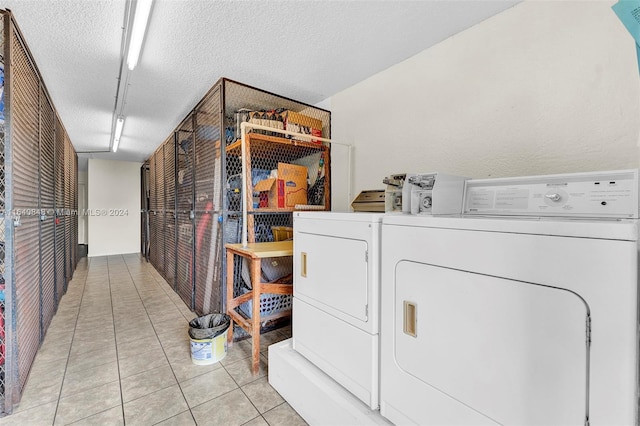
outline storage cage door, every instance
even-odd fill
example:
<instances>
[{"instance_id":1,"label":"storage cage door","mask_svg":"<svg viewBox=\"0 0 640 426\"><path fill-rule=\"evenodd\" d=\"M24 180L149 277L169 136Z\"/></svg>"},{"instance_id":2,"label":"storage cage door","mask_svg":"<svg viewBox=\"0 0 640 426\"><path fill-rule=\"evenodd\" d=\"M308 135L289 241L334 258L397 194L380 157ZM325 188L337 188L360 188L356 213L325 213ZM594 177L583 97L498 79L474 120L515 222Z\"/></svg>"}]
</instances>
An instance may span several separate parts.
<instances>
[{"instance_id":1,"label":"storage cage door","mask_svg":"<svg viewBox=\"0 0 640 426\"><path fill-rule=\"evenodd\" d=\"M39 234L39 218L35 213L38 208L39 172L39 80L35 70L21 41L17 29L12 27L10 44L12 55L9 69L11 85L8 89L11 91L11 141L13 156L13 185L14 213L20 216L20 224L15 229L15 279L16 311L15 316L17 336L19 391L21 394L41 339L40 319L41 315L40 299L39 258L40 243Z\"/></svg>"},{"instance_id":2,"label":"storage cage door","mask_svg":"<svg viewBox=\"0 0 640 426\"><path fill-rule=\"evenodd\" d=\"M164 239L165 265L164 275L166 280L173 289L175 285L176 255L176 227L175 204L176 200L175 185L175 143L173 135L164 143L164 177L165 197L164 212L165 210Z\"/></svg>"},{"instance_id":3,"label":"storage cage door","mask_svg":"<svg viewBox=\"0 0 640 426\"><path fill-rule=\"evenodd\" d=\"M150 209L148 218L149 222L149 262L156 268L158 258L157 253L157 249L156 220L158 208L157 203L158 202L156 194L157 190L156 185L156 159L155 155L152 155L149 160L149 203Z\"/></svg>"},{"instance_id":4,"label":"storage cage door","mask_svg":"<svg viewBox=\"0 0 640 426\"><path fill-rule=\"evenodd\" d=\"M72 155L72 171L73 175L72 198L72 232L73 236L72 243L72 271L75 271L78 261L78 235L79 237L78 228L79 221L78 214L78 158L73 145L71 145Z\"/></svg>"},{"instance_id":5,"label":"storage cage door","mask_svg":"<svg viewBox=\"0 0 640 426\"><path fill-rule=\"evenodd\" d=\"M12 172L10 147L5 142L5 118L8 111L4 111L8 99L4 95L0 114L0 198L0 413L7 412L6 406L11 408L12 403L11 392L6 392L7 384L11 386L14 381L12 371L8 371L12 377L7 380L7 351L13 347L12 342L7 344L7 338L12 336L12 324L6 322L7 314L7 307L13 299L9 291L12 287L7 288L13 267L13 256L7 254L7 248L12 246L12 226L8 212L12 207L11 194L6 194L6 176ZM0 14L0 31L2 35L0 39L0 63L4 75L6 50L5 39L5 22L8 27L9 14ZM4 81L2 87L4 90Z\"/></svg>"},{"instance_id":6,"label":"storage cage door","mask_svg":"<svg viewBox=\"0 0 640 426\"><path fill-rule=\"evenodd\" d=\"M72 226L71 215L71 209L72 197L71 193L72 189L71 179L72 175L71 167L71 154L72 150L70 141L67 134L65 132L65 140L64 147L65 151L64 158L64 210L65 217L64 221L65 239L65 272L67 284L71 280L73 273L71 246L72 244L72 234L71 230Z\"/></svg>"},{"instance_id":7,"label":"storage cage door","mask_svg":"<svg viewBox=\"0 0 640 426\"><path fill-rule=\"evenodd\" d=\"M64 145L66 137L65 130L56 115L55 124L55 144L54 179L55 201L54 205L55 211L55 228L54 232L55 236L55 251L54 255L55 259L56 290L59 300L66 291L65 256L65 236L64 221L65 217L64 212L64 191L65 187L64 178Z\"/></svg>"},{"instance_id":8,"label":"storage cage door","mask_svg":"<svg viewBox=\"0 0 640 426\"><path fill-rule=\"evenodd\" d=\"M41 90L40 97L41 101L40 124L40 217L41 268L42 292L42 323L43 333L47 329L56 310L58 300L55 283L54 232L54 217L53 213L54 203L54 141L55 137L54 110L44 92Z\"/></svg>"},{"instance_id":9,"label":"storage cage door","mask_svg":"<svg viewBox=\"0 0 640 426\"><path fill-rule=\"evenodd\" d=\"M194 189L194 142L192 116L189 116L183 123L176 134L176 142L177 160L176 165L178 178L176 184L178 238L177 243L177 264L176 287L178 293L186 304L193 309L194 305Z\"/></svg>"},{"instance_id":10,"label":"storage cage door","mask_svg":"<svg viewBox=\"0 0 640 426\"><path fill-rule=\"evenodd\" d=\"M164 146L162 145L155 151L156 165L156 192L158 212L157 219L157 263L155 266L162 276L165 276L165 230L164 225L165 219L164 215L165 209L165 191L164 168Z\"/></svg>"},{"instance_id":11,"label":"storage cage door","mask_svg":"<svg viewBox=\"0 0 640 426\"><path fill-rule=\"evenodd\" d=\"M222 237L221 226L219 221L221 206L221 110L220 92L219 87L207 95L195 110L195 203L195 309L198 314L207 314L213 312L219 312L223 309L222 302L222 288L221 279L223 266L222 259Z\"/></svg>"}]
</instances>

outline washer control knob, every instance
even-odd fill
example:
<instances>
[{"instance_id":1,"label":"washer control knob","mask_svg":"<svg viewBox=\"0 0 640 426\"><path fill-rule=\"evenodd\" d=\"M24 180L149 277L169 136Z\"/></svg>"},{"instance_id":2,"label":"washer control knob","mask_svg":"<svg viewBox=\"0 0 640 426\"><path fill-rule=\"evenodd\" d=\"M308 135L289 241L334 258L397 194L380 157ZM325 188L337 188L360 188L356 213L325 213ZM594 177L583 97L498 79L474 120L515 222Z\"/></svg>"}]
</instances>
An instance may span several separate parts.
<instances>
[{"instance_id":1,"label":"washer control knob","mask_svg":"<svg viewBox=\"0 0 640 426\"><path fill-rule=\"evenodd\" d=\"M421 202L422 204L422 208L425 209L430 209L432 204L432 200L431 197L427 197L429 196L425 197L424 197Z\"/></svg>"},{"instance_id":2,"label":"washer control knob","mask_svg":"<svg viewBox=\"0 0 640 426\"><path fill-rule=\"evenodd\" d=\"M553 193L549 194L546 194L545 197L550 200L553 201L557 202L558 201L561 199L561 195L557 193Z\"/></svg>"}]
</instances>

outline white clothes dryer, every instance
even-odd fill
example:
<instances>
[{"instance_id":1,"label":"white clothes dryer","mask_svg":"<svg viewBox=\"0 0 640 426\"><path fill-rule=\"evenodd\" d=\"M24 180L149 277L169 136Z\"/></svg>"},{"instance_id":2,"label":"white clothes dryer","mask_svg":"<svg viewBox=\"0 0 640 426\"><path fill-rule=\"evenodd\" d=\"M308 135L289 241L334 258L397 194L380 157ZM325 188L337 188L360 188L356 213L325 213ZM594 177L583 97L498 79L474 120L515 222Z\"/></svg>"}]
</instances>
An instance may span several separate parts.
<instances>
[{"instance_id":1,"label":"white clothes dryer","mask_svg":"<svg viewBox=\"0 0 640 426\"><path fill-rule=\"evenodd\" d=\"M382 213L297 212L294 215L294 287L293 310L293 349L301 354L372 409L377 409L379 405L379 303L380 281L380 232Z\"/></svg>"},{"instance_id":2,"label":"white clothes dryer","mask_svg":"<svg viewBox=\"0 0 640 426\"><path fill-rule=\"evenodd\" d=\"M396 424L449 425L638 425L638 172L632 170L512 179L495 179L467 182L465 193L465 217L385 216L382 227L381 358L381 414Z\"/></svg>"}]
</instances>

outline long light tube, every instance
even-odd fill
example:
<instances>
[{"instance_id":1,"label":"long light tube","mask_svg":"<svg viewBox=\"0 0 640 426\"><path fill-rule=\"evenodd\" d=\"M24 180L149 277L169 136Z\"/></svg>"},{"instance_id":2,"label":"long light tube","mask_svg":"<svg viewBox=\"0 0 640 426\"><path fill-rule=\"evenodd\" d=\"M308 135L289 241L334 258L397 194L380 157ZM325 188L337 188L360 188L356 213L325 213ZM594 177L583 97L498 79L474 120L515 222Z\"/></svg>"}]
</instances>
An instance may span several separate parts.
<instances>
[{"instance_id":1,"label":"long light tube","mask_svg":"<svg viewBox=\"0 0 640 426\"><path fill-rule=\"evenodd\" d=\"M113 148L112 147L113 153L117 151L124 124L124 117L118 117L117 121L116 122L116 126L114 135Z\"/></svg>"},{"instance_id":2,"label":"long light tube","mask_svg":"<svg viewBox=\"0 0 640 426\"><path fill-rule=\"evenodd\" d=\"M137 0L136 3L135 12L127 56L127 65L129 70L133 70L137 64L142 46L149 16L153 0Z\"/></svg>"}]
</instances>

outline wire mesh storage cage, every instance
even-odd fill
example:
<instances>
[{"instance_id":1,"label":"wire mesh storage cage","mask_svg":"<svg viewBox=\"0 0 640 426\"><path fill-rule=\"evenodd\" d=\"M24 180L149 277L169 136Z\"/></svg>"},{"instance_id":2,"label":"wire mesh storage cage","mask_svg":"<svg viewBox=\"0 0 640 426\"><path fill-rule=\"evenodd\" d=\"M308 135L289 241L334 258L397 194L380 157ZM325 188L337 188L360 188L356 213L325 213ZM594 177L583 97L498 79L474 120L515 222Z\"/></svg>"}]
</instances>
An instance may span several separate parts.
<instances>
[{"instance_id":1,"label":"wire mesh storage cage","mask_svg":"<svg viewBox=\"0 0 640 426\"><path fill-rule=\"evenodd\" d=\"M10 12L0 10L0 68L2 79L0 110L0 242L0 416L11 412L21 396L37 351L56 311L77 263L77 155L61 122L27 46Z\"/></svg>"},{"instance_id":2,"label":"wire mesh storage cage","mask_svg":"<svg viewBox=\"0 0 640 426\"><path fill-rule=\"evenodd\" d=\"M148 228L149 260L191 308L200 315L225 309L223 286L226 280L224 244L241 242L243 202L247 207L247 237L250 242L266 242L281 239L283 229L292 228L292 212L296 210L330 210L330 147L313 137L330 138L330 112L224 78L219 80L148 160L148 181L144 183L149 199ZM261 313L270 314L291 308L291 295L267 295L261 299ZM238 259L234 274L234 292L238 296L250 288L245 266ZM267 279L277 280L286 268L270 268L267 261L263 272ZM245 139L246 151L242 153L241 126L244 122L265 127L248 129ZM239 307L245 316L251 315L251 306L245 304ZM309 136L295 138L281 130ZM243 189L243 169L247 187Z\"/></svg>"}]
</instances>

